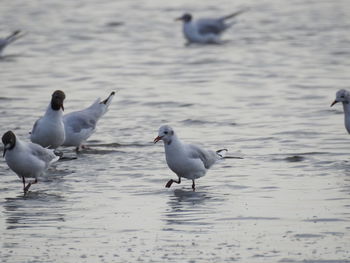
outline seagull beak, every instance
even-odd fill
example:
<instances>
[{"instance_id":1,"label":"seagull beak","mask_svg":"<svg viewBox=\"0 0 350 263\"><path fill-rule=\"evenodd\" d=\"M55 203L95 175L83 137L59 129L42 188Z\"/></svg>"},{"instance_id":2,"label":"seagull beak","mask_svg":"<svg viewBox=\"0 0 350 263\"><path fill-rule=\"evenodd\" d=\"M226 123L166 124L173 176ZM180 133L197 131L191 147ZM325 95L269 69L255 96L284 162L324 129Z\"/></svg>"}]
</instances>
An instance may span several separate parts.
<instances>
[{"instance_id":1,"label":"seagull beak","mask_svg":"<svg viewBox=\"0 0 350 263\"><path fill-rule=\"evenodd\" d=\"M162 136L157 136L154 140L154 144L158 142L158 141L162 139Z\"/></svg>"},{"instance_id":2,"label":"seagull beak","mask_svg":"<svg viewBox=\"0 0 350 263\"><path fill-rule=\"evenodd\" d=\"M333 100L335 101L329 106L331 107L337 103L339 102L337 100Z\"/></svg>"},{"instance_id":3,"label":"seagull beak","mask_svg":"<svg viewBox=\"0 0 350 263\"><path fill-rule=\"evenodd\" d=\"M4 147L3 154L3 158L5 156L6 152L11 146L10 144L6 144Z\"/></svg>"}]
</instances>

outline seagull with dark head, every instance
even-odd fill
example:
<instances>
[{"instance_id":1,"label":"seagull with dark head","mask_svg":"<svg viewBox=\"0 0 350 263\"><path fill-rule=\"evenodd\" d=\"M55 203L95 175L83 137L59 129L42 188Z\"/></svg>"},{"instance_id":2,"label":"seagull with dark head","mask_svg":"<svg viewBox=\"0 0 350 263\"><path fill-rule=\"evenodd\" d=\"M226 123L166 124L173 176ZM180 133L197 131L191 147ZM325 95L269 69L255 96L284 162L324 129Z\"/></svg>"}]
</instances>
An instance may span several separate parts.
<instances>
[{"instance_id":1,"label":"seagull with dark head","mask_svg":"<svg viewBox=\"0 0 350 263\"><path fill-rule=\"evenodd\" d=\"M194 20L191 14L187 13L176 19L178 21L183 21L183 33L185 37L190 43L213 44L220 44L220 36L223 32L234 24L234 22L228 23L227 20L231 19L244 12L245 11L241 10L236 12L229 15L218 18L206 18Z\"/></svg>"},{"instance_id":2,"label":"seagull with dark head","mask_svg":"<svg viewBox=\"0 0 350 263\"><path fill-rule=\"evenodd\" d=\"M65 98L65 93L60 90L56 90L52 95L51 100L43 117L42 117L36 121L30 133L30 138L33 143L36 143L44 147L47 147L55 149L63 144L65 139L65 131L63 121L63 113L64 109L63 102Z\"/></svg>"},{"instance_id":3,"label":"seagull with dark head","mask_svg":"<svg viewBox=\"0 0 350 263\"><path fill-rule=\"evenodd\" d=\"M25 195L29 189L31 185L37 183L38 177L44 173L49 167L53 163L57 161L59 157L55 155L53 150L47 149L37 144L24 142L17 138L15 134L11 131L7 131L2 137L2 141L4 145L4 149L3 156L11 170L12 170L22 179L23 185L23 190ZM34 181L29 182L26 186L26 178L34 178Z\"/></svg>"}]
</instances>

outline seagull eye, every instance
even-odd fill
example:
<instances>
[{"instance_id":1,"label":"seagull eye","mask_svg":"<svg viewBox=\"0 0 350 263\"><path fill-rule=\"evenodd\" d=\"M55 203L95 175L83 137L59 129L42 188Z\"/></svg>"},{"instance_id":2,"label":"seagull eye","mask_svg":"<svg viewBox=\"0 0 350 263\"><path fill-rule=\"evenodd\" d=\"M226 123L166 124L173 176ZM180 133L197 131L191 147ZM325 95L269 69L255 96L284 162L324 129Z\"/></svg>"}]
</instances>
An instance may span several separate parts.
<instances>
[{"instance_id":1,"label":"seagull eye","mask_svg":"<svg viewBox=\"0 0 350 263\"><path fill-rule=\"evenodd\" d=\"M343 95L341 96L339 97L341 98L345 98L345 96Z\"/></svg>"},{"instance_id":2,"label":"seagull eye","mask_svg":"<svg viewBox=\"0 0 350 263\"><path fill-rule=\"evenodd\" d=\"M168 131L165 131L164 134L168 134Z\"/></svg>"}]
</instances>

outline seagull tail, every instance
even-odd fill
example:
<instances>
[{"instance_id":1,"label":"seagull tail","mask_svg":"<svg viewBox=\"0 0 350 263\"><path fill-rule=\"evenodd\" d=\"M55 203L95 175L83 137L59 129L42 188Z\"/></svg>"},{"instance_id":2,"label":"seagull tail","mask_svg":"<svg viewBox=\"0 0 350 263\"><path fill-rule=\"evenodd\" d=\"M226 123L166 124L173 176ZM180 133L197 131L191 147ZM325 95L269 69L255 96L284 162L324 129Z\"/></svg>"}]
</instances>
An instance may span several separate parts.
<instances>
[{"instance_id":1,"label":"seagull tail","mask_svg":"<svg viewBox=\"0 0 350 263\"><path fill-rule=\"evenodd\" d=\"M18 35L22 32L19 30L14 31L11 35L10 34L7 38L6 36L6 39L9 43L14 41L21 37L21 35Z\"/></svg>"},{"instance_id":2,"label":"seagull tail","mask_svg":"<svg viewBox=\"0 0 350 263\"><path fill-rule=\"evenodd\" d=\"M115 94L115 91L113 91L106 99L100 102L100 104L105 104L107 108L108 108L108 107L112 101L113 98Z\"/></svg>"},{"instance_id":3,"label":"seagull tail","mask_svg":"<svg viewBox=\"0 0 350 263\"><path fill-rule=\"evenodd\" d=\"M227 149L219 149L221 150L217 150L216 153L221 159L225 158L225 156L228 151Z\"/></svg>"},{"instance_id":4,"label":"seagull tail","mask_svg":"<svg viewBox=\"0 0 350 263\"><path fill-rule=\"evenodd\" d=\"M242 10L244 9L240 10L236 12L226 16L222 17L220 20L224 21L225 20L233 18L241 14L242 13L243 13L247 10Z\"/></svg>"},{"instance_id":5,"label":"seagull tail","mask_svg":"<svg viewBox=\"0 0 350 263\"><path fill-rule=\"evenodd\" d=\"M219 149L221 150L217 150L216 153L219 157L221 159L244 159L243 157L233 156L226 156L226 155L228 151L227 149Z\"/></svg>"}]
</instances>

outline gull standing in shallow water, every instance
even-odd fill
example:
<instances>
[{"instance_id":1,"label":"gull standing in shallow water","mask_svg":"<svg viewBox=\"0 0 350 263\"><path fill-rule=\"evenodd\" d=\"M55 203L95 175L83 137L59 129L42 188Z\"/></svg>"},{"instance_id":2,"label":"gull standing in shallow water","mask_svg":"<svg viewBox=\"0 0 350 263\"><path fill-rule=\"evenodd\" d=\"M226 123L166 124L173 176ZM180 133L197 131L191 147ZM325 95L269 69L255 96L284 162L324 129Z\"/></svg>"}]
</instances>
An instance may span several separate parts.
<instances>
[{"instance_id":1,"label":"gull standing in shallow water","mask_svg":"<svg viewBox=\"0 0 350 263\"><path fill-rule=\"evenodd\" d=\"M222 149L215 152L210 150L205 150L196 145L183 143L176 135L174 131L169 125L164 125L159 128L158 135L154 140L154 144L160 140L164 142L165 151L166 159L168 166L178 177L177 181L172 179L168 181L165 187L169 188L174 182L180 185L181 181L181 177L187 178L192 180L192 188L195 192L195 180L205 175L208 169L218 161L225 157L221 154L227 152L227 149Z\"/></svg>"},{"instance_id":2,"label":"gull standing in shallow water","mask_svg":"<svg viewBox=\"0 0 350 263\"><path fill-rule=\"evenodd\" d=\"M331 107L337 103L342 101L344 113L344 117L345 127L349 134L350 132L350 93L346 90L342 89L337 91L335 100L333 102L331 105Z\"/></svg>"},{"instance_id":3,"label":"gull standing in shallow water","mask_svg":"<svg viewBox=\"0 0 350 263\"><path fill-rule=\"evenodd\" d=\"M20 33L21 31L20 30L16 30L7 37L5 38L1 38L0 41L0 55L1 53L5 47L16 40L22 36L24 35L22 34L21 36Z\"/></svg>"},{"instance_id":4,"label":"gull standing in shallow water","mask_svg":"<svg viewBox=\"0 0 350 263\"><path fill-rule=\"evenodd\" d=\"M105 100L101 101L100 97L91 105L87 108L82 110L69 113L63 116L63 119L65 131L65 140L62 146L75 146L77 153L81 146L84 147L82 144L95 132L97 123L102 116L108 111L108 108L115 94L114 90Z\"/></svg>"},{"instance_id":5,"label":"gull standing in shallow water","mask_svg":"<svg viewBox=\"0 0 350 263\"><path fill-rule=\"evenodd\" d=\"M30 138L33 143L36 143L44 147L47 147L55 149L62 145L65 139L65 133L62 115L64 110L63 102L65 98L64 91L57 90L52 94L52 98L43 117L42 117L36 121L30 134Z\"/></svg>"},{"instance_id":6,"label":"gull standing in shallow water","mask_svg":"<svg viewBox=\"0 0 350 263\"><path fill-rule=\"evenodd\" d=\"M229 15L219 18L209 18L194 20L191 14L187 13L180 17L175 20L183 21L183 33L185 37L190 43L213 44L220 44L220 35L228 28L232 26L234 22L226 23L227 20L235 17L245 11L241 10Z\"/></svg>"},{"instance_id":7,"label":"gull standing in shallow water","mask_svg":"<svg viewBox=\"0 0 350 263\"><path fill-rule=\"evenodd\" d=\"M3 135L2 140L4 147L4 151L3 155L10 169L14 171L22 180L23 184L23 190L25 195L29 189L31 185L37 183L37 177L44 173L52 163L56 162L60 158L55 155L53 150L47 149L37 144L23 142L17 138L15 134L10 130ZM34 181L29 182L26 186L25 178L34 178Z\"/></svg>"}]
</instances>

